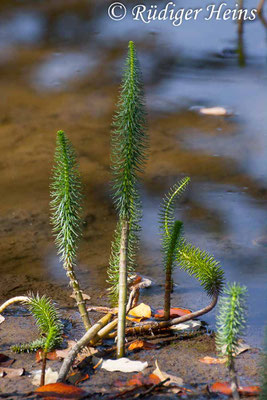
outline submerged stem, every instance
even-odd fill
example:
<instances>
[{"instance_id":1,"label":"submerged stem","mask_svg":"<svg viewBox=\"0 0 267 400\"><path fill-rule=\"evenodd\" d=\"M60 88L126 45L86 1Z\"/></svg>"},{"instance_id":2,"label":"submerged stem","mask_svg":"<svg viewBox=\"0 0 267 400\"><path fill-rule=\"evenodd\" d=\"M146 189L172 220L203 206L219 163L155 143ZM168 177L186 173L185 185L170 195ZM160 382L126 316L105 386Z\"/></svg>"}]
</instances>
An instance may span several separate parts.
<instances>
[{"instance_id":1,"label":"submerged stem","mask_svg":"<svg viewBox=\"0 0 267 400\"><path fill-rule=\"evenodd\" d=\"M234 400L240 400L240 397L238 391L238 384L237 375L235 370L235 366L233 357L232 356L229 363L229 367L230 383L232 392L232 396Z\"/></svg>"},{"instance_id":2,"label":"submerged stem","mask_svg":"<svg viewBox=\"0 0 267 400\"><path fill-rule=\"evenodd\" d=\"M45 384L45 380L46 366L47 356L47 352L48 351L44 350L42 356L42 364L41 375L40 386L44 386Z\"/></svg>"}]
</instances>

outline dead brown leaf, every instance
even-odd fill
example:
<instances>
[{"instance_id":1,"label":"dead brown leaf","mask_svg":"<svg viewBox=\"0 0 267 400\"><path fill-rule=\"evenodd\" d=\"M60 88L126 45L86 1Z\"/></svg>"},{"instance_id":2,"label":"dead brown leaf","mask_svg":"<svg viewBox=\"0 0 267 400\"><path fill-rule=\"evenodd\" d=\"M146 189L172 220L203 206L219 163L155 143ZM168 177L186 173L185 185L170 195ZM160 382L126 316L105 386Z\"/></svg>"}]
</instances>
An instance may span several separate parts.
<instances>
[{"instance_id":1,"label":"dead brown leaf","mask_svg":"<svg viewBox=\"0 0 267 400\"><path fill-rule=\"evenodd\" d=\"M46 359L51 360L59 360L60 358L57 354L57 350L55 350L46 354ZM39 363L43 358L43 351L44 350L40 349L38 350L37 350L35 358L36 358L36 362Z\"/></svg>"},{"instance_id":2,"label":"dead brown leaf","mask_svg":"<svg viewBox=\"0 0 267 400\"><path fill-rule=\"evenodd\" d=\"M11 379L14 378L21 376L24 374L25 370L22 368L14 369L16 368L10 368L0 367L0 377L6 377Z\"/></svg>"},{"instance_id":3,"label":"dead brown leaf","mask_svg":"<svg viewBox=\"0 0 267 400\"><path fill-rule=\"evenodd\" d=\"M118 387L123 388L127 386L133 387L134 386L151 386L160 383L161 381L159 377L153 374L148 375L150 376L146 376L141 372L139 373L134 375L126 381L117 380L114 382L114 386Z\"/></svg>"},{"instance_id":4,"label":"dead brown leaf","mask_svg":"<svg viewBox=\"0 0 267 400\"><path fill-rule=\"evenodd\" d=\"M88 295L84 293L82 293L83 300L85 300L86 301L91 299L92 298ZM73 293L69 296L72 298L75 300L76 300L75 294Z\"/></svg>"},{"instance_id":5,"label":"dead brown leaf","mask_svg":"<svg viewBox=\"0 0 267 400\"><path fill-rule=\"evenodd\" d=\"M227 361L227 357L219 358L217 358L206 356L203 358L199 359L200 362L206 364L223 364Z\"/></svg>"},{"instance_id":6,"label":"dead brown leaf","mask_svg":"<svg viewBox=\"0 0 267 400\"><path fill-rule=\"evenodd\" d=\"M130 344L128 348L130 351L135 350L146 349L144 350L154 349L158 347L158 346L154 344L147 341L141 340L142 339L138 339L136 340Z\"/></svg>"},{"instance_id":7,"label":"dead brown leaf","mask_svg":"<svg viewBox=\"0 0 267 400\"><path fill-rule=\"evenodd\" d=\"M76 343L76 342L72 340L68 340L67 342L68 346L66 349L59 350L55 350L55 352L58 358L64 358L62 359L66 358L69 352L73 347Z\"/></svg>"},{"instance_id":8,"label":"dead brown leaf","mask_svg":"<svg viewBox=\"0 0 267 400\"><path fill-rule=\"evenodd\" d=\"M76 364L79 363L81 363L85 358L90 357L99 352L98 351L96 348L87 346L89 347L86 347L77 355L76 360Z\"/></svg>"},{"instance_id":9,"label":"dead brown leaf","mask_svg":"<svg viewBox=\"0 0 267 400\"><path fill-rule=\"evenodd\" d=\"M170 380L164 385L168 386L172 384L177 384L175 385L182 386L183 384L183 379L174 375L169 374L160 370L157 360L155 362L156 368L153 372L153 375L156 375L162 381L168 378L170 378Z\"/></svg>"},{"instance_id":10,"label":"dead brown leaf","mask_svg":"<svg viewBox=\"0 0 267 400\"><path fill-rule=\"evenodd\" d=\"M53 384L48 384L40 387L34 392L39 396L53 399L79 399L85 396L86 392L83 390L75 386L62 383L51 383Z\"/></svg>"},{"instance_id":11,"label":"dead brown leaf","mask_svg":"<svg viewBox=\"0 0 267 400\"><path fill-rule=\"evenodd\" d=\"M174 318L182 316L189 314L191 314L191 311L187 309L179 308L175 307L170 309L170 318ZM157 309L154 315L155 318L163 318L164 316L164 309Z\"/></svg>"},{"instance_id":12,"label":"dead brown leaf","mask_svg":"<svg viewBox=\"0 0 267 400\"><path fill-rule=\"evenodd\" d=\"M145 318L150 318L152 314L150 306L143 303L142 303L132 309L131 310L127 317L127 319L138 322Z\"/></svg>"},{"instance_id":13,"label":"dead brown leaf","mask_svg":"<svg viewBox=\"0 0 267 400\"><path fill-rule=\"evenodd\" d=\"M209 387L209 391L213 393L221 393L227 395L231 395L232 393L231 385L229 383L225 382L216 382ZM253 396L257 395L260 391L260 387L258 386L239 386L238 388L238 392L242 395L250 396L254 395Z\"/></svg>"},{"instance_id":14,"label":"dead brown leaf","mask_svg":"<svg viewBox=\"0 0 267 400\"><path fill-rule=\"evenodd\" d=\"M239 340L238 342L238 346L236 352L235 351L234 356L237 356L242 353L252 348L250 347L252 346L250 346L242 341L243 340ZM222 353L224 354L226 351L226 346L225 344L222 348Z\"/></svg>"}]
</instances>

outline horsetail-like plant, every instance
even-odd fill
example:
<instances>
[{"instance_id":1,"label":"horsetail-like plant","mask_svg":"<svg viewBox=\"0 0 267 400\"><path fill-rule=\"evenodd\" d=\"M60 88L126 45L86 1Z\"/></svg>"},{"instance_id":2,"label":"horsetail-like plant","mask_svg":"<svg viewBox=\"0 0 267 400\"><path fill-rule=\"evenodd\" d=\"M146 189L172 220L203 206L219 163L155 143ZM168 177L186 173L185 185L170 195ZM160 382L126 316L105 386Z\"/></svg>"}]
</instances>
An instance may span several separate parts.
<instances>
[{"instance_id":1,"label":"horsetail-like plant","mask_svg":"<svg viewBox=\"0 0 267 400\"><path fill-rule=\"evenodd\" d=\"M169 320L170 316L171 297L172 285L172 275L175 264L176 258L176 253L179 247L180 236L183 225L182 221L175 221L172 231L170 232L170 236L165 239L167 239L165 243L163 243L164 259L165 275L166 273L165 280L165 287L164 310L164 316L165 320Z\"/></svg>"},{"instance_id":2,"label":"horsetail-like plant","mask_svg":"<svg viewBox=\"0 0 267 400\"><path fill-rule=\"evenodd\" d=\"M176 263L176 255L181 244L181 236L183 224L179 221L175 221L175 204L177 200L185 190L191 178L186 177L172 187L168 193L164 198L160 210L160 229L162 237L162 241L163 263L165 271L165 286L164 309L164 318L169 321L170 315L171 292L172 286L172 273Z\"/></svg>"},{"instance_id":3,"label":"horsetail-like plant","mask_svg":"<svg viewBox=\"0 0 267 400\"><path fill-rule=\"evenodd\" d=\"M167 321L170 315L170 304L171 282L173 269L177 264L190 275L198 279L206 292L212 299L211 304L204 308L201 312L206 313L216 305L218 297L222 290L224 283L224 274L218 262L211 255L188 243L182 235L182 222L175 220L175 204L177 200L185 190L190 182L190 178L186 177L172 187L169 192L164 198L160 211L160 227L161 229L164 259L164 265L166 274L165 287L165 295L164 316Z\"/></svg>"},{"instance_id":4,"label":"horsetail-like plant","mask_svg":"<svg viewBox=\"0 0 267 400\"><path fill-rule=\"evenodd\" d=\"M30 343L23 344L12 346L11 350L18 353L25 352L32 352L41 349L42 351L42 363L41 380L40 384L41 386L45 384L45 376L47 353L57 347L62 343L63 326L57 309L53 303L48 297L44 296L40 297L38 294L35 296L31 294L24 303L28 308L34 318L40 334L40 338Z\"/></svg>"},{"instance_id":5,"label":"horsetail-like plant","mask_svg":"<svg viewBox=\"0 0 267 400\"><path fill-rule=\"evenodd\" d=\"M225 296L222 297L219 302L219 312L217 318L217 327L216 344L219 352L227 356L227 365L228 365L231 383L231 387L234 400L239 400L237 375L236 373L234 361L234 356L237 351L239 339L243 336L246 325L246 298L247 290L245 286L241 286L235 283L226 287L224 292Z\"/></svg>"},{"instance_id":6,"label":"horsetail-like plant","mask_svg":"<svg viewBox=\"0 0 267 400\"><path fill-rule=\"evenodd\" d=\"M184 238L177 253L177 261L182 269L186 272L191 276L193 276L198 280L208 296L212 298L213 308L216 304L219 296L222 292L224 285L224 272L219 262L211 255L207 252L200 249L187 242Z\"/></svg>"},{"instance_id":7,"label":"horsetail-like plant","mask_svg":"<svg viewBox=\"0 0 267 400\"><path fill-rule=\"evenodd\" d=\"M27 298L24 303L27 307L34 318L37 326L40 333L40 338L33 341L34 342L23 344L11 346L11 350L18 353L27 352L33 352L39 349L50 351L54 348L61 344L62 340L63 326L60 320L58 312L55 306L50 299L45 296L40 297L38 294L36 296L32 295Z\"/></svg>"},{"instance_id":8,"label":"horsetail-like plant","mask_svg":"<svg viewBox=\"0 0 267 400\"><path fill-rule=\"evenodd\" d=\"M139 222L141 217L141 208L140 199L138 191L138 176L143 170L146 158L146 153L148 138L146 132L146 126L142 79L134 43L129 41L127 58L120 93L117 109L113 122L114 129L112 134L111 145L111 167L113 175L113 200L118 213L119 220L115 232L114 239L112 244L110 262L108 270L108 281L111 286L110 292L113 301L118 299L118 326L117 357L122 357L125 352L125 327L127 292L127 279L128 273L134 271L136 252L138 245L138 234L140 230Z\"/></svg>"},{"instance_id":9,"label":"horsetail-like plant","mask_svg":"<svg viewBox=\"0 0 267 400\"><path fill-rule=\"evenodd\" d=\"M81 209L81 184L75 152L71 143L63 131L58 131L55 155L55 164L53 170L53 181L51 185L51 220L55 237L55 242L65 270L72 286L78 308L86 330L90 328L91 325L83 296L74 269L76 258L78 241L81 235L81 219L80 215Z\"/></svg>"}]
</instances>

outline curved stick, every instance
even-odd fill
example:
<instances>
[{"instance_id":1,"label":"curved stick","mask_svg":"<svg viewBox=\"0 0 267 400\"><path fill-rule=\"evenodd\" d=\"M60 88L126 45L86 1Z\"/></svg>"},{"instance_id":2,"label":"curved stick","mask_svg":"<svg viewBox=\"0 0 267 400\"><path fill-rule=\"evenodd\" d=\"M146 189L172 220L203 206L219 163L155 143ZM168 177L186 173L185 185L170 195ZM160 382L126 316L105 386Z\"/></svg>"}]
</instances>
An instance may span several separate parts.
<instances>
[{"instance_id":1,"label":"curved stick","mask_svg":"<svg viewBox=\"0 0 267 400\"><path fill-rule=\"evenodd\" d=\"M70 368L75 359L77 355L83 347L87 345L98 332L104 326L109 322L111 318L111 314L108 314L103 317L87 331L84 335L74 346L70 351L64 361L61 367L59 372L59 376L57 382L63 382L66 378Z\"/></svg>"},{"instance_id":2,"label":"curved stick","mask_svg":"<svg viewBox=\"0 0 267 400\"><path fill-rule=\"evenodd\" d=\"M17 296L15 297L14 297L10 299L3 303L0 307L0 313L2 313L5 309L6 308L10 305L17 302L27 302L29 301L29 297L25 296Z\"/></svg>"},{"instance_id":3,"label":"curved stick","mask_svg":"<svg viewBox=\"0 0 267 400\"><path fill-rule=\"evenodd\" d=\"M115 319L101 329L93 339L92 338L91 344L94 345L100 340L105 338L117 325L118 321L118 318L115 318ZM131 309L135 306L136 298L139 294L140 286L141 288L143 283L139 283L133 287L130 293L126 309L126 314L128 314Z\"/></svg>"},{"instance_id":4,"label":"curved stick","mask_svg":"<svg viewBox=\"0 0 267 400\"><path fill-rule=\"evenodd\" d=\"M212 300L209 305L201 309L194 312L168 321L152 322L137 326L133 327L126 328L126 335L130 335L128 336L149 332L147 331L153 332L184 322L201 316L207 313L213 309L216 306L218 298L217 294L213 296ZM114 338L112 337L116 336L116 332L115 332L111 334L110 333L109 338Z\"/></svg>"}]
</instances>

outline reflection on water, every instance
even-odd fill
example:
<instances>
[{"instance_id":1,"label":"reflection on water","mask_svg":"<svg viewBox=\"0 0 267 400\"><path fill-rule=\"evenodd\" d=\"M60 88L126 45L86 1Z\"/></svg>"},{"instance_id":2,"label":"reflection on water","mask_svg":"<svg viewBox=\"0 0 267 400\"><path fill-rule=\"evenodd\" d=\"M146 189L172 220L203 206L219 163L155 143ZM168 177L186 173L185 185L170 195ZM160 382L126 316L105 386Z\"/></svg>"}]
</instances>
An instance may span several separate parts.
<instances>
[{"instance_id":1,"label":"reflection on water","mask_svg":"<svg viewBox=\"0 0 267 400\"><path fill-rule=\"evenodd\" d=\"M67 88L70 81L81 77L87 74L96 66L96 58L85 53L71 52L69 53L58 53L51 56L36 68L35 69L32 80L35 87L39 90L55 90L59 91Z\"/></svg>"},{"instance_id":2,"label":"reflection on water","mask_svg":"<svg viewBox=\"0 0 267 400\"><path fill-rule=\"evenodd\" d=\"M19 12L6 19L0 17L0 41L3 42L7 45L31 45L37 43L42 39L45 27L45 20L41 14L33 12Z\"/></svg>"},{"instance_id":3,"label":"reflection on water","mask_svg":"<svg viewBox=\"0 0 267 400\"><path fill-rule=\"evenodd\" d=\"M192 185L184 201L178 207L177 216L184 221L186 237L195 244L214 254L224 267L227 280L235 280L248 286L250 297L249 341L261 345L263 322L267 317L265 309L267 277L266 264L267 208L266 203L267 194L266 31L260 20L244 24L242 29L233 21L189 21L177 29L169 23L156 22L147 25L127 19L116 23L108 18L105 2L86 3L73 0L64 6L31 1L18 5L9 3L1 8L0 27L0 76L3 101L0 105L0 140L2 149L0 187L4 215L0 254L3 276L13 273L22 274L24 261L27 265L27 275L20 290L27 290L30 280L37 279L39 286L46 276L55 284L63 279L64 274L51 251L53 245L48 220L48 182L56 130L63 128L69 133L80 156L82 178L85 183L85 208L93 217L84 228L84 239L81 244L79 271L84 287L98 288L105 286L105 271L108 260L110 243L115 222L113 209L107 189L109 177L109 133L114 101L127 42L135 39L138 48L145 81L151 141L151 151L143 186L144 213L140 265L140 270L160 284L163 276L158 229L158 209L162 196L174 182L183 175L191 175ZM177 270L174 277L177 284L173 296L176 303L194 308L206 303L207 299L194 279ZM199 115L195 106L222 106L234 112L231 116L223 117ZM33 210L36 216L31 227L25 218L20 219L20 207L27 215ZM156 306L163 300L151 289L149 296ZM181 0L179 7L197 7L196 1ZM204 318L214 327L214 312ZM14 225L11 212L18 207L18 217ZM246 2L246 7L255 6L252 0ZM201 0L198 6L203 7L209 2ZM3 295L7 297L8 290L3 286Z\"/></svg>"}]
</instances>

